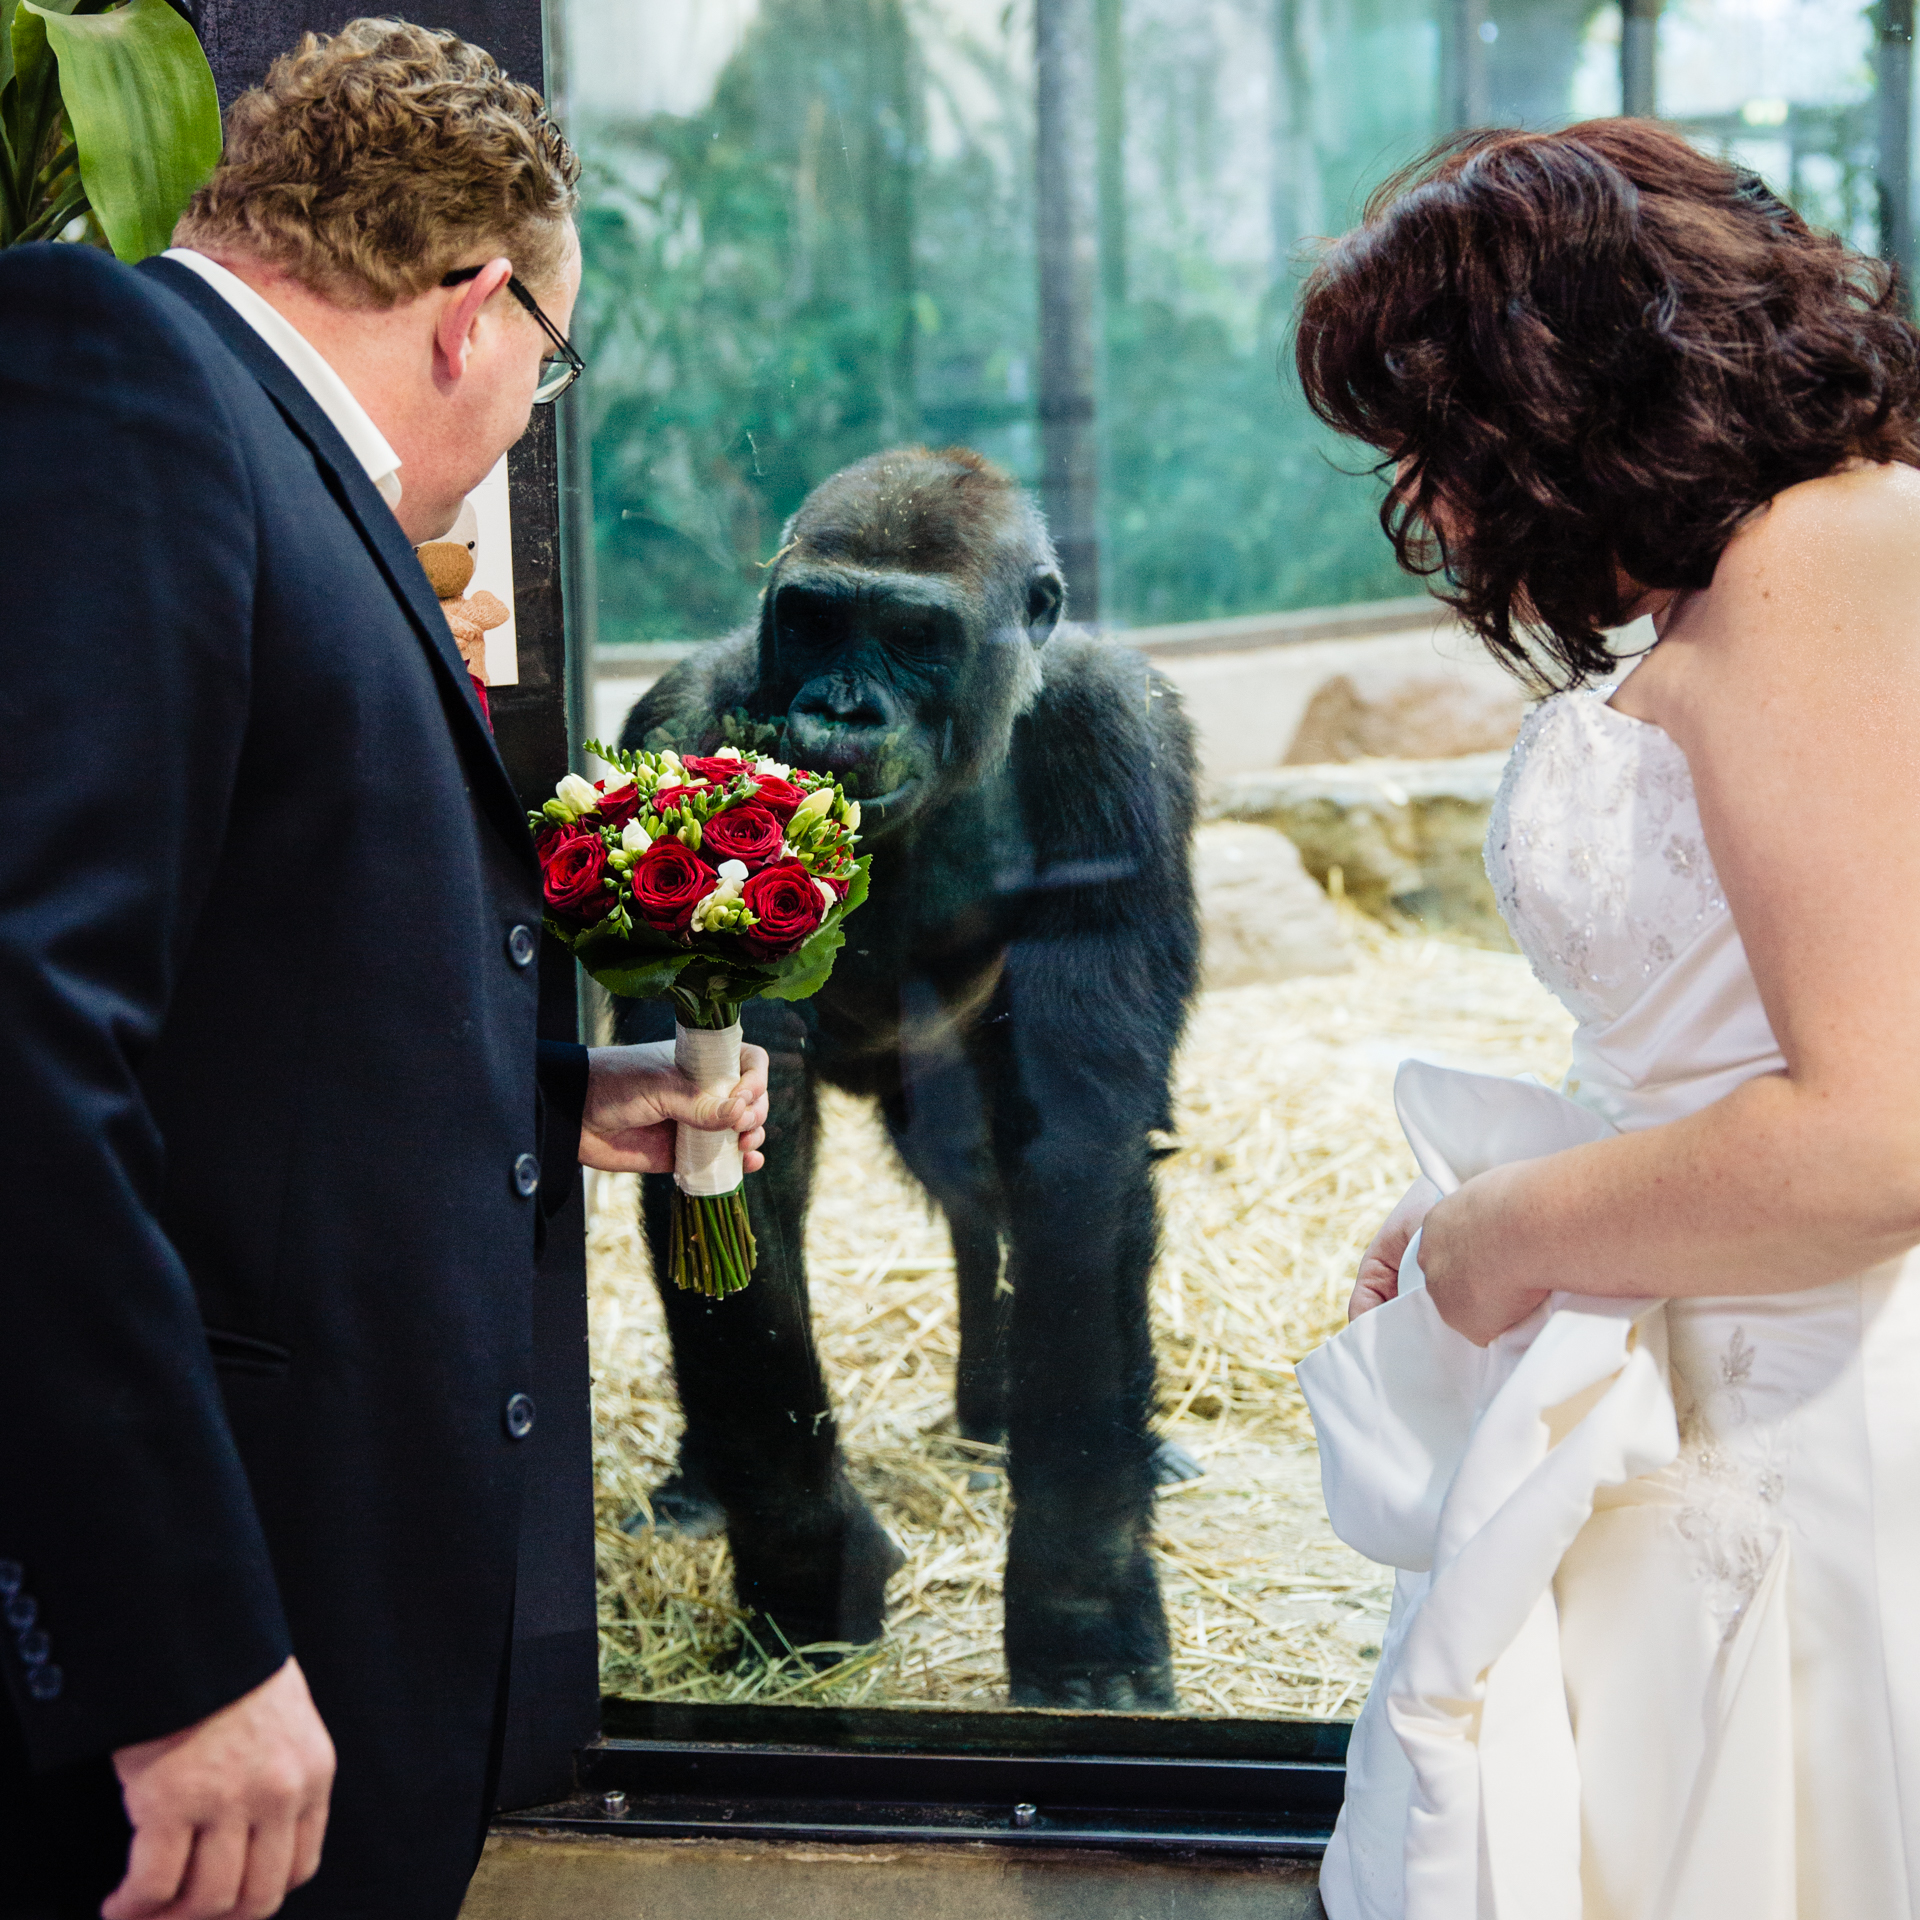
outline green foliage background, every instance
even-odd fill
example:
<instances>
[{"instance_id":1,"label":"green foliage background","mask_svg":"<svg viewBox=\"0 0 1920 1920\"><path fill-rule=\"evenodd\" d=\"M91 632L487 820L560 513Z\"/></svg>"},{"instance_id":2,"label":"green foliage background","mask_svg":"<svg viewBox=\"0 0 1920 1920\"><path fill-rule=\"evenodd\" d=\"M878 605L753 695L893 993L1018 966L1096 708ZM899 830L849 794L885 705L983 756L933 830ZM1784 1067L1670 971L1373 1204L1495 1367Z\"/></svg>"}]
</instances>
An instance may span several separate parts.
<instances>
[{"instance_id":1,"label":"green foliage background","mask_svg":"<svg viewBox=\"0 0 1920 1920\"><path fill-rule=\"evenodd\" d=\"M583 123L585 282L576 333L586 351L601 641L710 638L748 613L783 522L811 486L850 460L904 439L971 443L1030 482L1037 477L1032 68L1028 41L1011 30L970 40L916 0L768 0L699 112ZM1183 221L1179 207L1207 185L1181 154L1139 156L1160 80L1151 18L1129 25L1120 108L1103 128L1115 169L1170 181L1144 232L1131 232L1129 205L1104 208L1103 619L1128 626L1407 593L1375 523L1379 486L1307 416L1284 360L1294 285L1211 258L1204 220ZM1424 0L1348 0L1338 55L1370 84L1344 91L1314 136L1327 226L1343 225L1370 184L1432 137L1434 29Z\"/></svg>"}]
</instances>

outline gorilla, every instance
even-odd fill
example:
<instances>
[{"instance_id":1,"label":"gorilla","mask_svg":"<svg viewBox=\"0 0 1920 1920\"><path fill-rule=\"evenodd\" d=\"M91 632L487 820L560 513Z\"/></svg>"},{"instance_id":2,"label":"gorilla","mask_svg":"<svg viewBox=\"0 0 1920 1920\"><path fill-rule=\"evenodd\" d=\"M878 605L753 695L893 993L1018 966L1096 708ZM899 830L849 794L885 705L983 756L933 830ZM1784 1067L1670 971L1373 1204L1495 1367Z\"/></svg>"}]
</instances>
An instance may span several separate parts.
<instances>
[{"instance_id":1,"label":"gorilla","mask_svg":"<svg viewBox=\"0 0 1920 1920\"><path fill-rule=\"evenodd\" d=\"M958 1285L957 1426L968 1439L1006 1445L1013 1510L1005 1580L1005 1651L1016 1704L1140 1710L1175 1706L1168 1635L1148 1542L1157 1468L1147 1290L1158 1234L1151 1135L1170 1126L1169 1070L1194 987L1199 941L1190 869L1194 768L1191 732L1170 686L1138 654L1062 627L1064 584L1040 513L1013 480L971 450L910 447L865 458L817 487L787 525L754 621L669 671L630 712L621 744L704 753L731 739L838 778L861 803L872 887L825 989L811 1002L751 1002L745 1029L774 1062L766 1169L746 1184L760 1258L752 1286L720 1302L662 1287L686 1429L676 1474L656 1495L656 1521L698 1531L725 1518L740 1605L759 1611L792 1647L879 1638L886 1584L902 1557L846 1478L812 1334L802 1250L821 1082L876 1098L894 1147L950 1225ZM642 1200L654 1273L664 1274L670 1182L649 1178ZM672 1029L663 1003L623 1003L622 1038L659 1039Z\"/></svg>"}]
</instances>

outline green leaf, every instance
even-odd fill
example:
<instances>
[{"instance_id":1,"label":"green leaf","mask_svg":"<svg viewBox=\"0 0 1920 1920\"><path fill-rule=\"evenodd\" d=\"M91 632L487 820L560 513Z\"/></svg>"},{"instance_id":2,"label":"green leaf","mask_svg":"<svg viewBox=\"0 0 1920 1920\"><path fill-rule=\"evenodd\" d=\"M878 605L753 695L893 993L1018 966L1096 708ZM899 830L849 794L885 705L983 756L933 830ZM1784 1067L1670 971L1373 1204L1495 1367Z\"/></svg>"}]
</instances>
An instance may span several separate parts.
<instances>
[{"instance_id":1,"label":"green leaf","mask_svg":"<svg viewBox=\"0 0 1920 1920\"><path fill-rule=\"evenodd\" d=\"M25 97L38 75L42 64L50 58L42 10L13 1L6 7L9 20L8 42L5 59L8 71L20 81L20 92L16 97L16 112L25 104Z\"/></svg>"},{"instance_id":2,"label":"green leaf","mask_svg":"<svg viewBox=\"0 0 1920 1920\"><path fill-rule=\"evenodd\" d=\"M595 980L609 992L619 997L638 999L664 998L679 974L696 956L687 951L635 965L602 964L591 959L582 958L581 963Z\"/></svg>"},{"instance_id":3,"label":"green leaf","mask_svg":"<svg viewBox=\"0 0 1920 1920\"><path fill-rule=\"evenodd\" d=\"M58 7L20 0L20 13L38 18L58 62L61 91L78 146L80 169L94 211L117 257L131 263L166 248L186 201L211 172L221 152L220 114L213 76L192 27L163 0L133 0L107 13L73 16Z\"/></svg>"},{"instance_id":4,"label":"green leaf","mask_svg":"<svg viewBox=\"0 0 1920 1920\"><path fill-rule=\"evenodd\" d=\"M14 18L17 0L0 0L0 92L4 90L14 76L15 64L13 45Z\"/></svg>"},{"instance_id":5,"label":"green leaf","mask_svg":"<svg viewBox=\"0 0 1920 1920\"><path fill-rule=\"evenodd\" d=\"M845 937L842 929L835 924L822 928L782 965L792 970L784 972L763 990L763 997L792 1001L810 998L825 986Z\"/></svg>"},{"instance_id":6,"label":"green leaf","mask_svg":"<svg viewBox=\"0 0 1920 1920\"><path fill-rule=\"evenodd\" d=\"M842 924L846 916L863 904L868 894L870 857L857 860L847 895L823 921L821 927L798 950L772 966L774 981L761 990L762 996L792 1001L811 997L826 985L845 938Z\"/></svg>"},{"instance_id":7,"label":"green leaf","mask_svg":"<svg viewBox=\"0 0 1920 1920\"><path fill-rule=\"evenodd\" d=\"M631 961L636 953L691 956L685 947L668 935L657 931L642 921L634 920L628 931L620 932L607 920L570 937L569 943L585 964L592 966L601 962L588 958L588 949L605 945L611 950L606 957L606 964Z\"/></svg>"}]
</instances>

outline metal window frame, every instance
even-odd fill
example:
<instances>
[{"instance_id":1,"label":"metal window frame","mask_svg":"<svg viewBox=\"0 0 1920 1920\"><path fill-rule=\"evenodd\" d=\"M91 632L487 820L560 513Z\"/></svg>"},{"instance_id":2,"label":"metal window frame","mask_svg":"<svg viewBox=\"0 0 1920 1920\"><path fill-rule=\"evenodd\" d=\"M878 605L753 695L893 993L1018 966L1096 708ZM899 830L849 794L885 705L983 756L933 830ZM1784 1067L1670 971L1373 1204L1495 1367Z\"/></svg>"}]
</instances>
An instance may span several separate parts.
<instances>
[{"instance_id":1,"label":"metal window frame","mask_svg":"<svg viewBox=\"0 0 1920 1920\"><path fill-rule=\"evenodd\" d=\"M606 1698L601 1738L578 1752L574 1796L498 1818L499 1827L662 1839L715 1838L813 1844L942 1843L1096 1848L1165 1856L1234 1855L1314 1859L1324 1850L1342 1799L1350 1722L1185 1720L1164 1716L1023 1711L691 1705Z\"/></svg>"}]
</instances>

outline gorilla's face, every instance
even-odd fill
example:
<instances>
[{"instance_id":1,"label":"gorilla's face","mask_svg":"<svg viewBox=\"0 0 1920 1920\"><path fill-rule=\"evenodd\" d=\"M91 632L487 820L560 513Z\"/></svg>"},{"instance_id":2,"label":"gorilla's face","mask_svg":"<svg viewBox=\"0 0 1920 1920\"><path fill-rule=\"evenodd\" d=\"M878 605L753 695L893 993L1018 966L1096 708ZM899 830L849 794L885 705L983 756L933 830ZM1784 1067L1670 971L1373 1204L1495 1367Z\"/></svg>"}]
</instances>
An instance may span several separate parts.
<instances>
[{"instance_id":1,"label":"gorilla's face","mask_svg":"<svg viewBox=\"0 0 1920 1920\"><path fill-rule=\"evenodd\" d=\"M796 765L833 773L861 804L868 838L886 835L978 779L1005 756L1015 718L1031 700L1038 684L1037 649L1057 623L1064 594L1056 571L1045 562L1021 568L1021 577L971 590L954 576L856 567L799 555L783 561L768 591L762 622L760 671L762 712L785 714L788 752Z\"/></svg>"}]
</instances>

